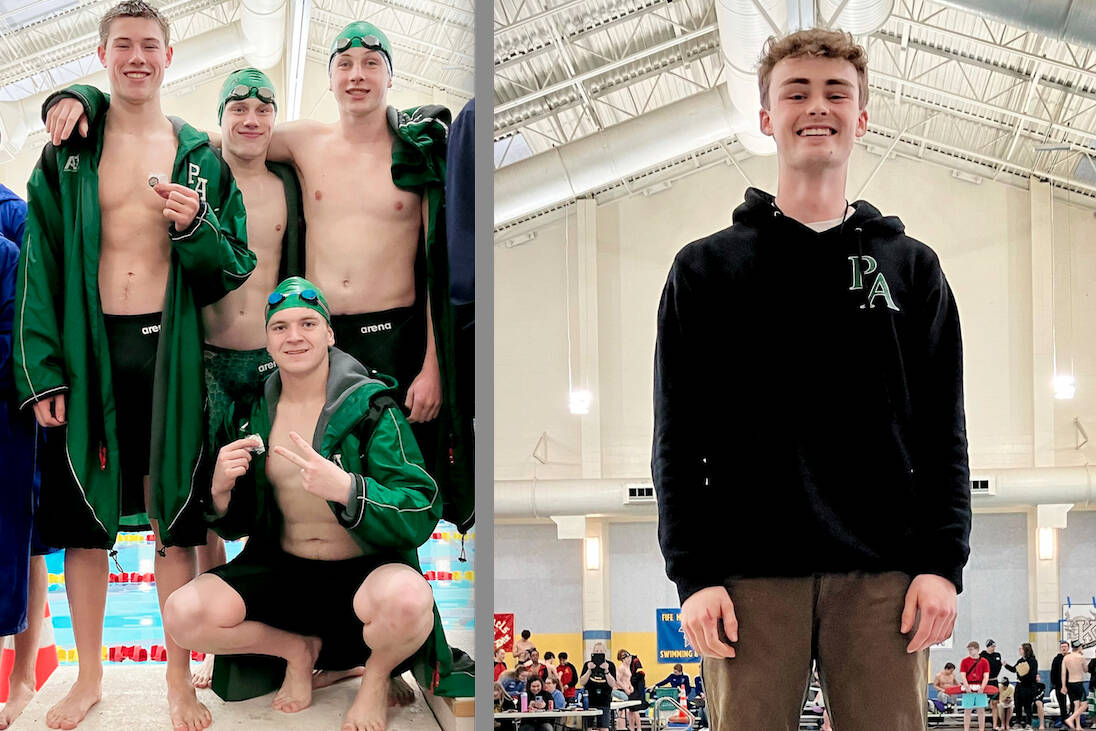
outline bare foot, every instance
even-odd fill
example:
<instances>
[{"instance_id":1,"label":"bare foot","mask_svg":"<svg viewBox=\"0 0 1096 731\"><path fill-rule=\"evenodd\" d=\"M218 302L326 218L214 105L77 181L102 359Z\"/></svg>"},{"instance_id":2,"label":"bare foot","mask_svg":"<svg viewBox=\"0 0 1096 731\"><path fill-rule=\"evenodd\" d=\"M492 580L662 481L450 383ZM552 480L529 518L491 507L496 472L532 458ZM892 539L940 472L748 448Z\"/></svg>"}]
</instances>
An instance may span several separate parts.
<instances>
[{"instance_id":1,"label":"bare foot","mask_svg":"<svg viewBox=\"0 0 1096 731\"><path fill-rule=\"evenodd\" d=\"M0 730L7 729L21 713L36 693L33 681L29 683L12 679L10 685L8 699L5 705L0 710Z\"/></svg>"},{"instance_id":2,"label":"bare foot","mask_svg":"<svg viewBox=\"0 0 1096 731\"><path fill-rule=\"evenodd\" d=\"M206 654L204 659L197 670L193 671L191 678L194 688L210 688L213 671L214 661L215 656L211 654Z\"/></svg>"},{"instance_id":3,"label":"bare foot","mask_svg":"<svg viewBox=\"0 0 1096 731\"><path fill-rule=\"evenodd\" d=\"M319 654L322 642L320 638L312 637L304 637L300 655L287 660L287 667L283 684L273 700L273 708L288 713L294 713L308 707L311 703L312 679L315 662Z\"/></svg>"},{"instance_id":4,"label":"bare foot","mask_svg":"<svg viewBox=\"0 0 1096 731\"><path fill-rule=\"evenodd\" d=\"M329 686L348 678L355 677L360 677L365 669L362 666L351 668L352 669L336 671L320 670L315 671L312 677L312 689L315 690Z\"/></svg>"},{"instance_id":5,"label":"bare foot","mask_svg":"<svg viewBox=\"0 0 1096 731\"><path fill-rule=\"evenodd\" d=\"M168 693L167 693L169 712L173 729L183 729L187 731L199 731L208 727L212 722L211 714L207 707L198 701L193 684L185 673L179 678L168 678L167 683Z\"/></svg>"},{"instance_id":6,"label":"bare foot","mask_svg":"<svg viewBox=\"0 0 1096 731\"><path fill-rule=\"evenodd\" d=\"M388 707L407 706L413 703L415 699L415 695L413 689L400 677L391 677L388 692Z\"/></svg>"},{"instance_id":7,"label":"bare foot","mask_svg":"<svg viewBox=\"0 0 1096 731\"><path fill-rule=\"evenodd\" d=\"M101 677L93 680L83 680L78 678L64 698L51 708L46 715L46 723L49 728L58 729L74 729L85 717L91 708L101 700Z\"/></svg>"},{"instance_id":8,"label":"bare foot","mask_svg":"<svg viewBox=\"0 0 1096 731\"><path fill-rule=\"evenodd\" d=\"M386 673L375 678L376 673L367 672L363 676L362 685L353 703L345 715L340 731L384 731L387 719L387 700L390 683Z\"/></svg>"}]
</instances>

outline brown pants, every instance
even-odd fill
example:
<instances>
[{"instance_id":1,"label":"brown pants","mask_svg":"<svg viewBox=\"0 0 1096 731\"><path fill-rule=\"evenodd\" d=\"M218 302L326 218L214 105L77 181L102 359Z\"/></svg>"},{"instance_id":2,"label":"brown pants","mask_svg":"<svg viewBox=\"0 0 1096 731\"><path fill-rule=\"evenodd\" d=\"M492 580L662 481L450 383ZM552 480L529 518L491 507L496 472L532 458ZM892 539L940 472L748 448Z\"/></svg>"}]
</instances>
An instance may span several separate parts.
<instances>
[{"instance_id":1,"label":"brown pants","mask_svg":"<svg viewBox=\"0 0 1096 731\"><path fill-rule=\"evenodd\" d=\"M899 633L901 615L910 577L902 572L879 573L828 574L802 578L736 579L727 585L739 625L735 659L704 659L702 667L711 731L794 731L798 729L813 660L817 660L826 705L834 727L840 731L925 731L928 650L909 655L905 649L914 632Z\"/></svg>"}]
</instances>

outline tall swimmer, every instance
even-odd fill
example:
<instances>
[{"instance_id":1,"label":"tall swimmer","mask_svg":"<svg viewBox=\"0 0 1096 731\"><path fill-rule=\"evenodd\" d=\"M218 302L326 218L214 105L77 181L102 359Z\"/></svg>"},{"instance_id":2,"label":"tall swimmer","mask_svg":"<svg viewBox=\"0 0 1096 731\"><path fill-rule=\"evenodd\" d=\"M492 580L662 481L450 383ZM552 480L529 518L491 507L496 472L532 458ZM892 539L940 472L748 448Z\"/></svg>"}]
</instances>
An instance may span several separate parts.
<instances>
[{"instance_id":1,"label":"tall swimmer","mask_svg":"<svg viewBox=\"0 0 1096 731\"><path fill-rule=\"evenodd\" d=\"M345 27L330 44L329 85L338 107L339 120L331 125L305 119L278 125L272 134L267 159L293 164L302 182L307 230L306 274L329 294L334 314L333 325L342 347L370 368L396 377L399 398L422 448L427 467L439 482L445 504L443 516L464 531L473 524L472 442L460 410L471 407L456 398L455 336L450 297L445 231L444 198L446 143L450 114L444 107L427 106L401 111L387 105L387 94L392 85L393 60L390 42L381 29L360 20ZM102 95L91 87L72 86L69 98L48 109L45 123L56 145L77 129L83 135L88 122L102 112Z\"/></svg>"},{"instance_id":2,"label":"tall swimmer","mask_svg":"<svg viewBox=\"0 0 1096 731\"><path fill-rule=\"evenodd\" d=\"M867 132L867 53L845 32L811 29L768 40L758 69L761 131L776 139L778 194L748 189L730 227L686 246L676 255L660 301L655 361L653 477L659 500L659 538L667 569L682 602L682 626L691 645L701 654L712 731L740 728L796 729L812 661L817 660L828 710L839 731L894 730L925 730L928 647L951 635L969 547L971 515L958 307L935 253L864 200L848 204L845 194L852 145ZM756 551L783 536L796 536L808 551ZM885 692L863 693L866 676Z\"/></svg>"},{"instance_id":3,"label":"tall swimmer","mask_svg":"<svg viewBox=\"0 0 1096 731\"><path fill-rule=\"evenodd\" d=\"M39 526L43 541L66 548L65 575L79 660L79 675L67 695L46 714L49 728L74 728L101 698L101 648L109 552L119 527L150 523L159 543L155 566L160 603L195 575L194 545L203 543L206 531L192 478L203 445L201 309L242 284L256 264L247 248L243 202L230 171L200 132L160 111L160 87L172 57L167 19L141 0L129 0L109 9L100 22L99 58L107 70L113 97L110 109L86 129L86 138L61 148L47 145L28 185L29 210L19 267L15 320L15 379L23 407L30 406L46 433ZM209 725L209 712L196 698L189 671L189 651L166 637L168 706L173 727L192 731Z\"/></svg>"},{"instance_id":4,"label":"tall swimmer","mask_svg":"<svg viewBox=\"0 0 1096 731\"><path fill-rule=\"evenodd\" d=\"M282 658L280 685L273 708L291 714L311 705L313 667L344 669L365 663L361 687L341 726L346 731L379 731L385 727L389 675L407 669L428 689L456 681L471 689L471 676L456 678L430 588L418 564L416 549L429 538L441 512L437 486L424 468L410 428L393 398L393 380L370 374L360 363L336 348L327 300L314 284L297 277L285 280L270 294L266 308L266 343L279 369L268 378L258 402L233 404L218 435L219 454L212 478L209 516L216 529L227 537L250 535L246 547L236 559L203 575L172 595L164 612L165 629L184 644L218 654L217 663L244 662L238 655L264 655ZM254 695L268 692L268 688L253 688Z\"/></svg>"}]
</instances>

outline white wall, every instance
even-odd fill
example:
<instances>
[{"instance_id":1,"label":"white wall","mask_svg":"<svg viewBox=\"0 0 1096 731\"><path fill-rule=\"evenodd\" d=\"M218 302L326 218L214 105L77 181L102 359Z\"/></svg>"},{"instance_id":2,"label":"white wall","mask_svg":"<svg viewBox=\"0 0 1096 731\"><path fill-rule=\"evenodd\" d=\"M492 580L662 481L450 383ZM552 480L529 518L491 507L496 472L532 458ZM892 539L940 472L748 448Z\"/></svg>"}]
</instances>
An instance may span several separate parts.
<instances>
[{"instance_id":1,"label":"white wall","mask_svg":"<svg viewBox=\"0 0 1096 731\"><path fill-rule=\"evenodd\" d=\"M665 576L664 561L657 543L657 524L652 522L611 523L609 527L609 557L607 563L610 568L611 628L614 633L629 632L655 632L656 609L680 606L676 586Z\"/></svg>"},{"instance_id":2,"label":"white wall","mask_svg":"<svg viewBox=\"0 0 1096 731\"><path fill-rule=\"evenodd\" d=\"M1033 419L1031 305L1030 200L1027 191L986 180L979 186L954 179L947 170L920 161L889 159L863 195L886 214L899 214L911 235L936 249L958 301L964 336L966 403L972 467L979 468L1030 466ZM598 207L598 250L600 393L594 395L600 408L603 476L649 479L652 363L658 300L672 258L684 244L728 225L732 209L741 202L746 182L731 166L719 166L694 174L651 196L638 195ZM495 250L496 479L580 477L579 418L567 411L567 326L565 236L576 236L573 211L565 224L558 219L543 226L530 243ZM1096 223L1090 210L1055 202L1056 321L1060 372L1071 360L1079 383L1075 400L1054 402L1058 464L1081 464L1085 455L1072 450L1074 416L1096 433L1096 343L1083 335L1096 329L1096 313L1091 305L1096 292ZM775 189L775 158L752 158L742 166L755 186ZM851 163L848 190L852 197L880 159L857 148ZM530 457L538 436L545 431L551 446L547 465Z\"/></svg>"},{"instance_id":3,"label":"white wall","mask_svg":"<svg viewBox=\"0 0 1096 731\"><path fill-rule=\"evenodd\" d=\"M516 632L528 627L535 633L575 633L582 629L582 540L556 540L556 525L496 525L494 531L494 612L515 614Z\"/></svg>"},{"instance_id":4,"label":"white wall","mask_svg":"<svg viewBox=\"0 0 1096 731\"><path fill-rule=\"evenodd\" d=\"M1096 511L1085 511L1073 510L1067 516L1067 529L1059 532L1058 550L1061 580L1059 585L1063 605L1067 596L1074 605L1092 605L1096 598Z\"/></svg>"}]
</instances>

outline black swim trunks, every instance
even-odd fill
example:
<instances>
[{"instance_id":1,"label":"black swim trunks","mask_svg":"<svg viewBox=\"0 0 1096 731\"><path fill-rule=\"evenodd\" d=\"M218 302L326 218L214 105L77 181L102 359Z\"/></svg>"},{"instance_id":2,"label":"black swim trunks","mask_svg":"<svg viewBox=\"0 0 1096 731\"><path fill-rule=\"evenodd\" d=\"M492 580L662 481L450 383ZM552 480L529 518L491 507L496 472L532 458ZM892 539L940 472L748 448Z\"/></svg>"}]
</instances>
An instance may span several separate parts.
<instances>
[{"instance_id":1,"label":"black swim trunks","mask_svg":"<svg viewBox=\"0 0 1096 731\"><path fill-rule=\"evenodd\" d=\"M337 347L353 356L368 368L395 378L398 383L398 403L403 404L407 389L421 370L426 351L426 327L425 310L417 304L412 306L372 313L341 315L332 315L332 323Z\"/></svg>"},{"instance_id":2,"label":"black swim trunks","mask_svg":"<svg viewBox=\"0 0 1096 731\"><path fill-rule=\"evenodd\" d=\"M394 398L407 416L411 411L405 406L407 389L421 371L426 352L426 322L425 309L418 303L412 306L365 314L332 315L332 324L336 347L350 354L366 367L397 379L397 392ZM432 475L436 474L439 449L438 420L411 423L412 431L422 454L427 471Z\"/></svg>"},{"instance_id":3,"label":"black swim trunks","mask_svg":"<svg viewBox=\"0 0 1096 731\"><path fill-rule=\"evenodd\" d=\"M1079 682L1072 682L1066 684L1069 699L1074 702L1079 702L1085 700L1084 683L1083 681Z\"/></svg>"},{"instance_id":4,"label":"black swim trunks","mask_svg":"<svg viewBox=\"0 0 1096 731\"><path fill-rule=\"evenodd\" d=\"M234 402L247 406L260 395L266 378L277 368L266 348L240 351L228 349L204 343L203 353L206 393L207 423L211 442L217 429L221 424L230 405Z\"/></svg>"},{"instance_id":5,"label":"black swim trunks","mask_svg":"<svg viewBox=\"0 0 1096 731\"><path fill-rule=\"evenodd\" d=\"M353 598L367 575L384 563L406 563L391 555L378 554L333 561L304 559L251 540L234 560L207 572L222 579L242 597L246 608L245 618L300 635L319 636L323 642L316 669L341 670L363 665L370 652L362 636L363 624L354 612ZM399 672L411 667L409 662Z\"/></svg>"},{"instance_id":6,"label":"black swim trunks","mask_svg":"<svg viewBox=\"0 0 1096 731\"><path fill-rule=\"evenodd\" d=\"M122 488L120 506L120 516L128 516L146 513L143 479L149 472L149 457L152 426L152 406L157 346L160 332L161 312L135 315L104 315L111 366L111 375L116 415L116 432L119 445Z\"/></svg>"}]
</instances>

